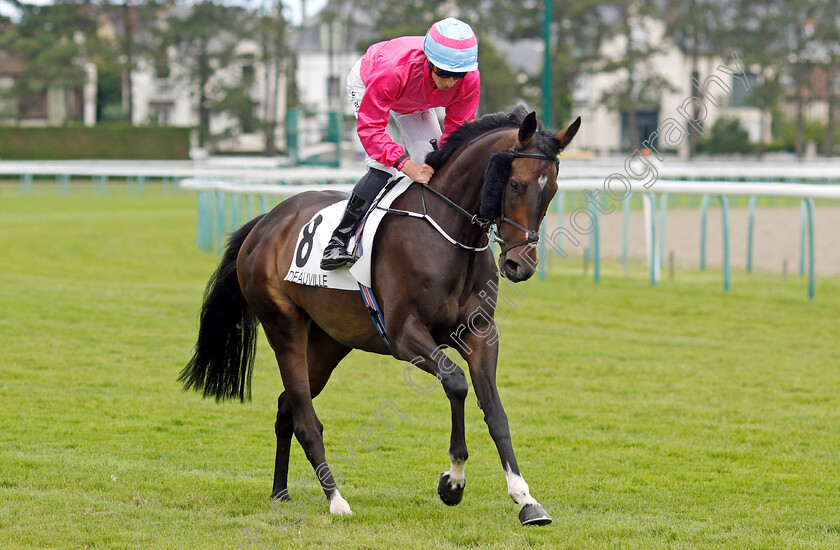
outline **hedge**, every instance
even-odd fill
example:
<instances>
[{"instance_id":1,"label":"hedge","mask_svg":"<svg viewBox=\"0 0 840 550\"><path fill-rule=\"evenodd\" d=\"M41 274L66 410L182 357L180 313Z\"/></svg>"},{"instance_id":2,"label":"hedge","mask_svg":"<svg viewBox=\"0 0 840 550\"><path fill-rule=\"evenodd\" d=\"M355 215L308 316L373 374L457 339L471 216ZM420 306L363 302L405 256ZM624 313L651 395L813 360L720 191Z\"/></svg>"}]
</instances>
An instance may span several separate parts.
<instances>
[{"instance_id":1,"label":"hedge","mask_svg":"<svg viewBox=\"0 0 840 550\"><path fill-rule=\"evenodd\" d=\"M191 128L177 127L134 127L122 125L102 125L93 127L73 126L47 127L0 127L0 160L24 160L105 159L189 159Z\"/></svg>"}]
</instances>

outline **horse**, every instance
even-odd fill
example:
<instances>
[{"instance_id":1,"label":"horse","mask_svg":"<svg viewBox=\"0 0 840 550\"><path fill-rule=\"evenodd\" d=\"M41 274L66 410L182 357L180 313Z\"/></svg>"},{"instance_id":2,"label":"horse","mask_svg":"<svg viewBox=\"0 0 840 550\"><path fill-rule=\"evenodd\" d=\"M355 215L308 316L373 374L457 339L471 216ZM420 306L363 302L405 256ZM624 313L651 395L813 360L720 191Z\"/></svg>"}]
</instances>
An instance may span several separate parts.
<instances>
[{"instance_id":1,"label":"horse","mask_svg":"<svg viewBox=\"0 0 840 550\"><path fill-rule=\"evenodd\" d=\"M250 221L230 235L220 263L207 285L199 319L198 337L192 358L178 376L183 385L219 400L249 400L257 331L260 324L276 356L284 389L278 399L275 431L277 443L272 499L288 500L287 476L292 435L299 441L329 502L330 513L340 515L353 513L341 495L326 459L322 427L312 401L322 391L334 369L352 348L392 356L437 377L451 407L450 469L440 476L437 492L444 504L457 505L463 496L468 455L464 431L464 407L469 388L464 371L440 350L453 347L466 361L477 399L500 457L510 498L520 507L519 519L522 525L545 525L552 519L532 495L519 469L512 445L508 421L496 387L498 344L485 337L494 326L493 308L480 308L484 304L495 305L500 275L515 283L531 278L538 264L536 248L540 224L557 189L558 156L578 132L580 118L556 134L541 127L535 115L520 106L512 112L487 115L458 129L425 158L435 171L427 185L414 182L391 205L394 215L385 215L374 240L372 271L373 287L384 317L385 339L375 328L360 293L302 285L284 280L294 255L298 234L318 211L348 196L334 191L304 192L277 205L273 210ZM492 227L501 246L497 269L489 242Z\"/></svg>"}]
</instances>

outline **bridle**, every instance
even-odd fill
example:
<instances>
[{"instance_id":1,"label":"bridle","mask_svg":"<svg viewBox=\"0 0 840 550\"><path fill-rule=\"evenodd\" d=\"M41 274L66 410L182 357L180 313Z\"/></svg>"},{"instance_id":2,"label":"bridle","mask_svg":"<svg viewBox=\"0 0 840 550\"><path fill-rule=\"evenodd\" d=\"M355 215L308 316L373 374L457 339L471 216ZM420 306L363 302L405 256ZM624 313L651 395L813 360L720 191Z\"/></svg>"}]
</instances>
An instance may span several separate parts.
<instances>
[{"instance_id":1,"label":"bridle","mask_svg":"<svg viewBox=\"0 0 840 550\"><path fill-rule=\"evenodd\" d=\"M525 234L525 239L512 244L508 244L497 235L495 240L501 247L500 256L504 255L511 250L523 246L535 246L539 241L539 228L536 230L531 230L523 226L505 215L505 194L508 186L506 181L501 201L501 212L499 218L493 221L497 228L500 228L501 224L506 223L521 231ZM540 153L531 153L515 151L517 143L506 153L516 158L529 158L533 159L554 161L557 168L559 169L559 161L557 157L553 157Z\"/></svg>"},{"instance_id":2,"label":"bridle","mask_svg":"<svg viewBox=\"0 0 840 550\"><path fill-rule=\"evenodd\" d=\"M525 245L534 246L539 242L539 229L534 231L527 228L505 215L504 210L505 195L507 187L507 180L501 199L501 215L495 219L480 218L478 214L472 214L439 191L429 186L412 181L411 184L419 184L423 213L401 210L377 205L373 206L388 213L424 219L430 223L447 241L471 252L478 252L488 249L490 242L490 233L494 225L498 229L504 222L525 233L525 239L509 245L497 235L493 238L501 247L500 256L511 250ZM427 212L424 191L429 191L460 214L469 219L470 223L478 226L487 237L487 243L482 246L470 246L456 240L445 232ZM540 153L519 152L515 150L517 142L511 149L500 153L510 155L515 158L527 158L554 161L556 168L559 168L559 158Z\"/></svg>"}]
</instances>

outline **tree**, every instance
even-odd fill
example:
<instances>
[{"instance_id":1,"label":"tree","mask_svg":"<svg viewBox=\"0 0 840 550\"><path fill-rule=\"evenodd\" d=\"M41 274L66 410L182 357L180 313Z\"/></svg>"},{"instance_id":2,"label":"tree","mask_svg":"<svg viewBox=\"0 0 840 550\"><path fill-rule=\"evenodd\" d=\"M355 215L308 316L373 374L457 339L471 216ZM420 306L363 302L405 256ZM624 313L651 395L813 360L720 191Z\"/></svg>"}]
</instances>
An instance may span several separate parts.
<instances>
[{"instance_id":1,"label":"tree","mask_svg":"<svg viewBox=\"0 0 840 550\"><path fill-rule=\"evenodd\" d=\"M420 0L410 3L394 0L362 0L362 5L376 15L375 27L381 30L381 34L373 40L359 43L360 49L365 49L374 42L403 36L424 35L433 23L448 16L453 16L468 22L477 34L479 42L479 69L481 73L481 112L485 113L503 110L520 101L537 99L526 93L494 42L494 36L500 36L502 31L522 33L529 32L517 25L524 20L522 4L506 0L490 3L473 0L465 0L458 3L457 7L430 0ZM534 0L527 0L531 4L537 5Z\"/></svg>"},{"instance_id":2,"label":"tree","mask_svg":"<svg viewBox=\"0 0 840 550\"><path fill-rule=\"evenodd\" d=\"M840 93L840 4L836 2L828 2L821 18L822 24L817 27L817 38L824 48L826 57L826 74L827 78L826 87L828 107L826 129L823 154L827 156L833 156L835 145L835 129L837 117L838 101L838 93Z\"/></svg>"},{"instance_id":3,"label":"tree","mask_svg":"<svg viewBox=\"0 0 840 550\"><path fill-rule=\"evenodd\" d=\"M185 17L176 14L169 18L169 26L174 43L179 53L179 60L187 70L190 81L196 92L199 117L199 146L206 146L210 140L210 118L219 90L214 88L211 79L216 71L226 67L234 60L236 45L243 36L244 24L247 20L247 13L243 8L224 5L212 0L193 5Z\"/></svg>"},{"instance_id":4,"label":"tree","mask_svg":"<svg viewBox=\"0 0 840 550\"><path fill-rule=\"evenodd\" d=\"M740 121L736 118L719 118L713 125L709 134L705 139L701 140L701 148L704 153L717 154L739 154L744 155L752 152L752 145L750 142L748 132L742 128Z\"/></svg>"},{"instance_id":5,"label":"tree","mask_svg":"<svg viewBox=\"0 0 840 550\"><path fill-rule=\"evenodd\" d=\"M552 12L554 16L553 33L554 37L550 44L552 65L551 72L552 109L555 120L567 120L573 117L573 93L576 85L581 77L596 70L599 64L601 47L605 38L609 36L609 7L605 11L600 0L580 0L573 2L555 0ZM539 28L528 30L534 36L540 36Z\"/></svg>"},{"instance_id":6,"label":"tree","mask_svg":"<svg viewBox=\"0 0 840 550\"><path fill-rule=\"evenodd\" d=\"M785 8L786 15L784 27L787 35L790 53L788 57L791 74L793 78L796 103L796 132L795 153L798 158L804 157L805 151L805 124L804 115L807 93L813 87L810 77L814 64L815 31L822 7L818 0L787 0Z\"/></svg>"},{"instance_id":7,"label":"tree","mask_svg":"<svg viewBox=\"0 0 840 550\"><path fill-rule=\"evenodd\" d=\"M232 137L239 132L250 133L262 130L264 138L263 153L268 156L277 155L276 132L278 124L278 97L280 93L281 79L284 75L285 67L290 57L290 50L287 43L287 24L282 15L280 2L271 1L258 10L241 14L237 34L241 37L251 37L257 44L257 53L249 59L241 58L248 70L243 70L241 77L220 85L217 93L222 98L215 103L215 111L228 113L239 121L239 129L227 128L219 138ZM255 102L253 98L257 77L257 69L261 67L264 99L261 116L257 115L254 108Z\"/></svg>"},{"instance_id":8,"label":"tree","mask_svg":"<svg viewBox=\"0 0 840 550\"><path fill-rule=\"evenodd\" d=\"M730 45L735 21L739 20L735 15L737 8L734 0L667 0L665 18L668 24L667 33L688 56L691 64L689 87L692 96L703 101L705 96L700 89L700 83L704 81L699 72L699 59L701 55L726 55L725 51L720 51L723 44ZM689 125L688 156L693 159L697 155L700 121L700 102L694 102L692 116L694 123Z\"/></svg>"},{"instance_id":9,"label":"tree","mask_svg":"<svg viewBox=\"0 0 840 550\"><path fill-rule=\"evenodd\" d=\"M81 62L87 41L96 34L94 23L85 4L68 1L49 6L36 6L18 3L17 6L21 13L20 21L0 34L0 49L22 60L22 69L11 88L4 95L16 106L14 115L19 121L37 98L43 98L49 89L63 91L67 105L69 90L84 84L86 76ZM66 113L63 122L67 122Z\"/></svg>"},{"instance_id":10,"label":"tree","mask_svg":"<svg viewBox=\"0 0 840 550\"><path fill-rule=\"evenodd\" d=\"M757 67L757 77L756 88L751 99L752 104L760 110L760 132L755 154L760 158L764 155L767 139L765 132L768 114L776 110L784 95L782 83L782 67L779 60L787 57L788 46L784 31L784 23L786 19L786 0L769 0L762 2L755 2L751 0L738 0L736 6L737 14L734 20L738 22L729 41L738 51L745 66Z\"/></svg>"},{"instance_id":11,"label":"tree","mask_svg":"<svg viewBox=\"0 0 840 550\"><path fill-rule=\"evenodd\" d=\"M608 107L621 113L627 113L630 144L630 150L640 149L643 137L640 133L637 114L640 109L659 109L661 91L671 89L670 83L662 76L646 69L646 59L661 52L661 48L654 45L646 35L645 24L647 18L655 17L657 13L656 6L649 0L620 0L609 5L616 10L614 19L609 28L611 35L620 36L624 45L622 55L605 61L595 66L596 70L603 72L621 72L625 77L603 94L601 99Z\"/></svg>"},{"instance_id":12,"label":"tree","mask_svg":"<svg viewBox=\"0 0 840 550\"><path fill-rule=\"evenodd\" d=\"M268 156L276 155L276 145L275 141L278 111L277 99L283 67L290 56L290 52L287 42L287 24L282 15L279 1L259 15L256 27L265 74L265 102L263 116L263 124L265 140L264 153Z\"/></svg>"},{"instance_id":13,"label":"tree","mask_svg":"<svg viewBox=\"0 0 840 550\"><path fill-rule=\"evenodd\" d=\"M484 113L502 112L509 109L522 101L535 102L536 98L530 96L518 81L516 76L500 53L490 37L482 34L479 38L479 65L481 73L481 85L480 110Z\"/></svg>"}]
</instances>

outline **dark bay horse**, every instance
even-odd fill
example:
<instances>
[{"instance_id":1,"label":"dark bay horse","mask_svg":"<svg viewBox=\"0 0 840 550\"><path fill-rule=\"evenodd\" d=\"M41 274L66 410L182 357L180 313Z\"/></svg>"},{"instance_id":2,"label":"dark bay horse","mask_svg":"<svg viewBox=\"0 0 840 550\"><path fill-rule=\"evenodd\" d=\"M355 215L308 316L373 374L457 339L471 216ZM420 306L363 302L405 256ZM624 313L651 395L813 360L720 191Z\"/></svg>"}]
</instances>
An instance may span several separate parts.
<instances>
[{"instance_id":1,"label":"dark bay horse","mask_svg":"<svg viewBox=\"0 0 840 550\"><path fill-rule=\"evenodd\" d=\"M488 115L453 132L442 148L426 158L436 173L427 186L415 183L395 201L391 208L428 214L439 226L417 217L387 215L380 226L373 251L373 287L382 307L389 346L376 331L359 293L305 286L285 281L300 229L321 209L347 197L331 191L300 193L231 234L225 253L206 290L194 356L178 377L185 385L220 400L249 398L257 325L261 323L276 357L285 390L279 397L275 427L277 446L272 499L288 499L287 476L292 434L298 439L322 486L333 514L351 514L349 505L340 494L326 459L321 425L312 401L323 389L335 367L352 348L389 355L412 364L438 378L451 405L450 469L441 475L437 493L448 506L459 503L464 492L467 451L464 432L464 406L469 387L464 372L441 352L444 346L455 347L467 362L474 390L499 453L511 498L520 506L519 518L522 524L546 524L552 520L530 493L515 458L507 419L495 385L499 341L485 338L494 325L492 307L483 309L488 315L473 315L484 304L495 304L499 273L514 283L530 278L537 267L536 243L540 224L557 189L558 154L571 142L580 125L580 118L556 135L539 127L535 114L518 107L514 112ZM502 244L497 271L492 252L485 247L493 223Z\"/></svg>"}]
</instances>

